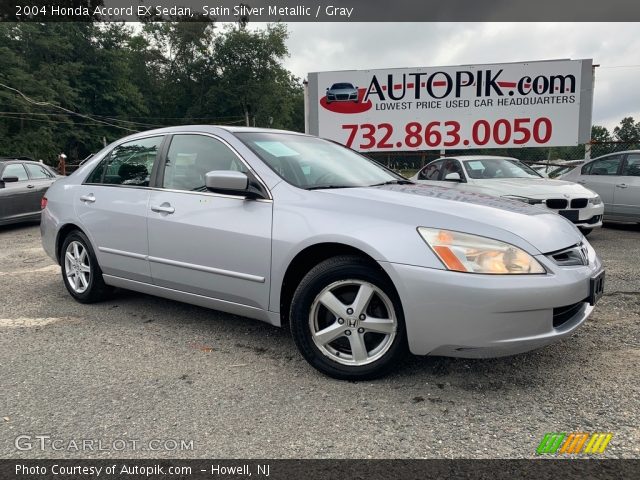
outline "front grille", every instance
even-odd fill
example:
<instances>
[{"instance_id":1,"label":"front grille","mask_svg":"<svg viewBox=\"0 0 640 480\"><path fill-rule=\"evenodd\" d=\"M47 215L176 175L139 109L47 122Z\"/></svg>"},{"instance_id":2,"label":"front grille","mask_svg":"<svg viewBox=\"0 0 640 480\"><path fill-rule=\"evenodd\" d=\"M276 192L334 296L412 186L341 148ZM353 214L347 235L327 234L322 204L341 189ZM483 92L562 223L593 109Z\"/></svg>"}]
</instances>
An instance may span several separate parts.
<instances>
[{"instance_id":1,"label":"front grille","mask_svg":"<svg viewBox=\"0 0 640 480\"><path fill-rule=\"evenodd\" d=\"M547 199L546 202L547 207L553 209L562 209L566 208L568 203L566 199Z\"/></svg>"},{"instance_id":2,"label":"front grille","mask_svg":"<svg viewBox=\"0 0 640 480\"><path fill-rule=\"evenodd\" d=\"M580 266L589 264L588 251L586 247L582 244L578 244L569 248L559 251L547 254L558 266Z\"/></svg>"},{"instance_id":3,"label":"front grille","mask_svg":"<svg viewBox=\"0 0 640 480\"><path fill-rule=\"evenodd\" d=\"M570 305L559 307L553 309L553 327L557 328L561 326L570 320L582 310L587 302L582 301L577 303Z\"/></svg>"},{"instance_id":4,"label":"front grille","mask_svg":"<svg viewBox=\"0 0 640 480\"><path fill-rule=\"evenodd\" d=\"M582 208L586 207L588 203L588 199L584 198L578 198L576 199L572 199L571 202L571 208Z\"/></svg>"},{"instance_id":5,"label":"front grille","mask_svg":"<svg viewBox=\"0 0 640 480\"><path fill-rule=\"evenodd\" d=\"M341 94L339 94L335 96L339 100L347 100L349 97L349 95Z\"/></svg>"}]
</instances>

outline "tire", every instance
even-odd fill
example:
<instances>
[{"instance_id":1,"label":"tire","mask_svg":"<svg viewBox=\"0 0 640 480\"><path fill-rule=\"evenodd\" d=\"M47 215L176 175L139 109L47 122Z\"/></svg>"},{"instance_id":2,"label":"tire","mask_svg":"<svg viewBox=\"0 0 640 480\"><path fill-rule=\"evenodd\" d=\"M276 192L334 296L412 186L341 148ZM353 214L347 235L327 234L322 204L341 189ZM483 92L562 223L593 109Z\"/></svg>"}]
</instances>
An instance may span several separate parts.
<instances>
[{"instance_id":1,"label":"tire","mask_svg":"<svg viewBox=\"0 0 640 480\"><path fill-rule=\"evenodd\" d=\"M71 296L80 303L92 303L107 299L112 289L105 284L94 252L88 239L84 233L76 230L66 235L61 248L60 259L63 281Z\"/></svg>"},{"instance_id":2,"label":"tire","mask_svg":"<svg viewBox=\"0 0 640 480\"><path fill-rule=\"evenodd\" d=\"M398 364L408 351L404 318L400 300L394 286L383 273L361 257L349 255L330 258L317 265L309 271L300 283L293 296L290 312L290 327L295 342L302 355L314 368L331 377L344 380L367 380L381 377Z\"/></svg>"},{"instance_id":3,"label":"tire","mask_svg":"<svg viewBox=\"0 0 640 480\"><path fill-rule=\"evenodd\" d=\"M581 233L586 237L587 236L591 233L593 229L585 228L580 228Z\"/></svg>"}]
</instances>

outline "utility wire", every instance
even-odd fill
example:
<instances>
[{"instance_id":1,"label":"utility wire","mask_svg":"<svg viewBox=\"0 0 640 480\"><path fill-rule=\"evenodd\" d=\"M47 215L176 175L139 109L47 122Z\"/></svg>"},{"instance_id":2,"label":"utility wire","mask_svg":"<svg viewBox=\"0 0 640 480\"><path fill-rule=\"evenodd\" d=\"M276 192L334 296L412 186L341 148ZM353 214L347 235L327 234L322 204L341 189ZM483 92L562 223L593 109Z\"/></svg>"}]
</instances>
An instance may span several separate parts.
<instances>
[{"instance_id":1,"label":"utility wire","mask_svg":"<svg viewBox=\"0 0 640 480\"><path fill-rule=\"evenodd\" d=\"M19 90L4 84L0 82L0 86L1 86L18 94L27 102L38 106L46 106L56 108L66 112L69 114L78 116L102 124L116 128L132 132L138 132L138 130L131 129L126 127L114 124L97 119L90 116L82 114L69 110L65 108L45 101L39 102L32 99Z\"/></svg>"},{"instance_id":2,"label":"utility wire","mask_svg":"<svg viewBox=\"0 0 640 480\"><path fill-rule=\"evenodd\" d=\"M0 115L0 118L3 118L17 120L22 120L32 122L48 123L65 124L69 124L69 121L53 120L49 119L29 118L20 118L20 117ZM84 123L79 125L94 126L102 126L102 124L96 123Z\"/></svg>"},{"instance_id":3,"label":"utility wire","mask_svg":"<svg viewBox=\"0 0 640 480\"><path fill-rule=\"evenodd\" d=\"M199 120L203 119L214 120L221 120L223 124L236 124L245 122L244 117L238 116L232 116L228 117L189 117L188 120ZM23 115L50 116L70 116L70 114L64 113L52 113L30 112L0 111L0 114L4 114L16 116ZM168 125L136 122L120 119L113 117L108 117L94 114L92 117L97 117L118 122L129 123L142 126L157 127L165 127ZM185 117L153 117L129 117L132 118L147 118L157 120L165 120L170 119L185 120Z\"/></svg>"}]
</instances>

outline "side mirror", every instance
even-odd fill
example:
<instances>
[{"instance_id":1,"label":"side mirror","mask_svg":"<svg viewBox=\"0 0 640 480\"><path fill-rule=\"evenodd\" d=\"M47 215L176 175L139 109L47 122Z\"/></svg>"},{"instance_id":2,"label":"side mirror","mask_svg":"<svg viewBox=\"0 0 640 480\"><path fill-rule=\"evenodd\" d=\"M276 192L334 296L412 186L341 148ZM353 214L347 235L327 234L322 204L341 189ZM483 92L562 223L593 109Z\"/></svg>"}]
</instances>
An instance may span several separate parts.
<instances>
[{"instance_id":1,"label":"side mirror","mask_svg":"<svg viewBox=\"0 0 640 480\"><path fill-rule=\"evenodd\" d=\"M221 193L246 194L249 184L247 175L244 173L236 171L209 171L205 177L205 185L207 189Z\"/></svg>"},{"instance_id":2,"label":"side mirror","mask_svg":"<svg viewBox=\"0 0 640 480\"><path fill-rule=\"evenodd\" d=\"M443 180L448 181L461 182L461 177L459 173L455 172L450 172L452 173L448 173Z\"/></svg>"}]
</instances>

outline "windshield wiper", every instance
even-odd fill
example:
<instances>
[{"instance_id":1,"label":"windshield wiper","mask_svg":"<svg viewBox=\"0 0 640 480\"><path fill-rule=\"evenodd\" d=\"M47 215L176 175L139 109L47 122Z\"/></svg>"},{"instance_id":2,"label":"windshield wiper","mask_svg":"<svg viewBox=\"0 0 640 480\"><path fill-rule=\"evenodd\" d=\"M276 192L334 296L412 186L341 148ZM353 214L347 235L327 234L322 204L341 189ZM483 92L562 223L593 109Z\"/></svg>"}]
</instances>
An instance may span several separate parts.
<instances>
[{"instance_id":1,"label":"windshield wiper","mask_svg":"<svg viewBox=\"0 0 640 480\"><path fill-rule=\"evenodd\" d=\"M371 185L368 186L372 187L388 185L396 185L413 184L413 182L408 180L390 180L388 181Z\"/></svg>"},{"instance_id":2,"label":"windshield wiper","mask_svg":"<svg viewBox=\"0 0 640 480\"><path fill-rule=\"evenodd\" d=\"M307 190L330 189L349 188L355 188L358 186L350 185L316 185L318 186L314 186L305 188Z\"/></svg>"}]
</instances>

